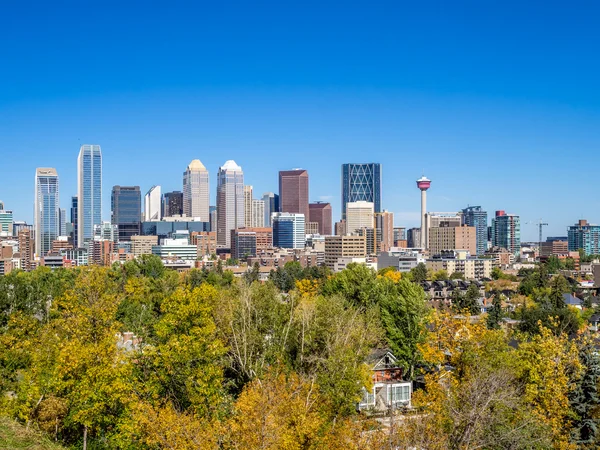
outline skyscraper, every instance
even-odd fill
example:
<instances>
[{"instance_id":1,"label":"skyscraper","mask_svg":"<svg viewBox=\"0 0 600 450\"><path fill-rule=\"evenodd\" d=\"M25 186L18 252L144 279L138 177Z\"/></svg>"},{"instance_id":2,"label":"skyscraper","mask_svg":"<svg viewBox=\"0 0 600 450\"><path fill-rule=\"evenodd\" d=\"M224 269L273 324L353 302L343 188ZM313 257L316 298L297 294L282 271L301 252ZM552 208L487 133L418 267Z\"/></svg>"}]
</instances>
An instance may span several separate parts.
<instances>
[{"instance_id":1,"label":"skyscraper","mask_svg":"<svg viewBox=\"0 0 600 450\"><path fill-rule=\"evenodd\" d=\"M374 228L374 202L358 201L355 202L349 202L347 205L346 218L347 232L348 234L355 233L358 229L365 228Z\"/></svg>"},{"instance_id":2,"label":"skyscraper","mask_svg":"<svg viewBox=\"0 0 600 450\"><path fill-rule=\"evenodd\" d=\"M244 207L245 227L249 228L253 226L252 223L253 219L252 214L253 187L254 186L248 185L244 185Z\"/></svg>"},{"instance_id":3,"label":"skyscraper","mask_svg":"<svg viewBox=\"0 0 600 450\"><path fill-rule=\"evenodd\" d=\"M78 196L71 196L71 222L73 226L73 231L72 242L74 248L78 248Z\"/></svg>"},{"instance_id":4,"label":"skyscraper","mask_svg":"<svg viewBox=\"0 0 600 450\"><path fill-rule=\"evenodd\" d=\"M200 160L196 159L191 161L183 175L183 214L189 217L199 217L202 222L210 222L209 197L209 174L207 170Z\"/></svg>"},{"instance_id":5,"label":"skyscraper","mask_svg":"<svg viewBox=\"0 0 600 450\"><path fill-rule=\"evenodd\" d=\"M265 227L264 220L265 215L264 210L265 205L263 200L252 199L252 214L251 227L256 228L260 228Z\"/></svg>"},{"instance_id":6,"label":"skyscraper","mask_svg":"<svg viewBox=\"0 0 600 450\"><path fill-rule=\"evenodd\" d=\"M303 214L285 213L277 213L272 216L273 220L273 243L274 247L293 249L303 249L305 246L305 218Z\"/></svg>"},{"instance_id":7,"label":"skyscraper","mask_svg":"<svg viewBox=\"0 0 600 450\"><path fill-rule=\"evenodd\" d=\"M162 217L171 217L177 215L183 215L183 193L178 191L164 193L163 196Z\"/></svg>"},{"instance_id":8,"label":"skyscraper","mask_svg":"<svg viewBox=\"0 0 600 450\"><path fill-rule=\"evenodd\" d=\"M292 170L279 172L279 211L290 213L303 214L305 218L309 218L309 182L308 171L301 169L294 169Z\"/></svg>"},{"instance_id":9,"label":"skyscraper","mask_svg":"<svg viewBox=\"0 0 600 450\"><path fill-rule=\"evenodd\" d=\"M10 210L5 210L4 203L0 201L0 237L13 236L13 212Z\"/></svg>"},{"instance_id":10,"label":"skyscraper","mask_svg":"<svg viewBox=\"0 0 600 450\"><path fill-rule=\"evenodd\" d=\"M476 228L476 237L477 255L483 255L487 248L487 212L482 210L481 206L470 206L462 210L462 224Z\"/></svg>"},{"instance_id":11,"label":"skyscraper","mask_svg":"<svg viewBox=\"0 0 600 450\"><path fill-rule=\"evenodd\" d=\"M279 212L279 195L271 192L263 193L264 211L265 216L264 221L264 227L270 227L272 224L271 218L271 214L275 212Z\"/></svg>"},{"instance_id":12,"label":"skyscraper","mask_svg":"<svg viewBox=\"0 0 600 450\"><path fill-rule=\"evenodd\" d=\"M66 213L65 209L59 209L59 236L66 236L66 224L67 222L66 217Z\"/></svg>"},{"instance_id":13,"label":"skyscraper","mask_svg":"<svg viewBox=\"0 0 600 450\"><path fill-rule=\"evenodd\" d=\"M346 205L350 202L363 201L372 202L376 213L381 211L381 166L377 163L366 163L362 164L342 164L342 218L346 219Z\"/></svg>"},{"instance_id":14,"label":"skyscraper","mask_svg":"<svg viewBox=\"0 0 600 450\"><path fill-rule=\"evenodd\" d=\"M141 207L141 192L139 186L113 186L111 196L111 223L117 226L118 230L118 241L131 241L131 236L140 235Z\"/></svg>"},{"instance_id":15,"label":"skyscraper","mask_svg":"<svg viewBox=\"0 0 600 450\"><path fill-rule=\"evenodd\" d=\"M394 245L394 217L393 212L383 211L375 214L376 242L376 252L389 252Z\"/></svg>"},{"instance_id":16,"label":"skyscraper","mask_svg":"<svg viewBox=\"0 0 600 450\"><path fill-rule=\"evenodd\" d=\"M85 242L93 239L94 227L95 224L100 224L102 220L102 155L100 145L82 145L78 157L78 245L83 246Z\"/></svg>"},{"instance_id":17,"label":"skyscraper","mask_svg":"<svg viewBox=\"0 0 600 450\"><path fill-rule=\"evenodd\" d=\"M56 240L59 234L59 182L56 169L52 168L36 168L35 189L36 196L35 199L34 223L35 233L35 251L38 256L43 257L51 250L52 241Z\"/></svg>"},{"instance_id":18,"label":"skyscraper","mask_svg":"<svg viewBox=\"0 0 600 450\"><path fill-rule=\"evenodd\" d=\"M587 220L579 220L578 223L572 226L568 227L568 251L577 251L581 249L587 255L594 255L600 253L600 226L588 223Z\"/></svg>"},{"instance_id":19,"label":"skyscraper","mask_svg":"<svg viewBox=\"0 0 600 450\"><path fill-rule=\"evenodd\" d=\"M506 249L515 255L518 255L520 251L520 219L518 215L510 214L506 214L505 211L500 210L495 212L495 216L492 220L493 245Z\"/></svg>"},{"instance_id":20,"label":"skyscraper","mask_svg":"<svg viewBox=\"0 0 600 450\"><path fill-rule=\"evenodd\" d=\"M230 248L231 230L245 226L244 205L244 181L242 168L232 160L228 160L219 170L217 183L217 244L221 247Z\"/></svg>"},{"instance_id":21,"label":"skyscraper","mask_svg":"<svg viewBox=\"0 0 600 450\"><path fill-rule=\"evenodd\" d=\"M161 215L161 210L162 206L161 201L162 200L161 193L161 186L156 185L151 187L145 195L144 200L144 221L148 222L153 221L160 221L162 216Z\"/></svg>"},{"instance_id":22,"label":"skyscraper","mask_svg":"<svg viewBox=\"0 0 600 450\"><path fill-rule=\"evenodd\" d=\"M332 209L330 203L317 202L315 203L310 203L309 206L310 215L308 221L318 223L318 233L324 236L332 234Z\"/></svg>"}]
</instances>

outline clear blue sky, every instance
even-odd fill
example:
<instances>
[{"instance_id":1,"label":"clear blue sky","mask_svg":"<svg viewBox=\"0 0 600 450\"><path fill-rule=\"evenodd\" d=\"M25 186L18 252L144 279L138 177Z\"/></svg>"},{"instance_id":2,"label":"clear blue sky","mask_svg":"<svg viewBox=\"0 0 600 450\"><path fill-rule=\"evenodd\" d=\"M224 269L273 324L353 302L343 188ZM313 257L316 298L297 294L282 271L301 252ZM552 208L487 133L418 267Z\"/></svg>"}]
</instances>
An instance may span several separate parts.
<instances>
[{"instance_id":1,"label":"clear blue sky","mask_svg":"<svg viewBox=\"0 0 600 450\"><path fill-rule=\"evenodd\" d=\"M380 162L383 167L383 207L396 213L396 225L417 226L420 197L414 181L424 173L433 180L429 196L429 210L450 212L470 204L520 214L523 222L543 219L550 223L545 235L565 235L567 226L581 217L600 223L600 204L596 184L600 159L599 18L600 6L597 2L518 1L362 2L161 2L58 1L54 2L4 2L0 7L0 195L17 219L32 220L35 167L56 166L60 177L61 205L68 208L71 195L76 194L76 161L80 143L101 144L104 158L104 218L110 218L110 190L113 185L139 184L144 192L153 184L160 184L164 191L181 189L181 174L191 159L200 158L210 171L213 199L217 168L231 158L243 167L247 184L253 184L256 192L277 191L277 171L298 166L309 170L311 200L331 200L336 221L340 211L340 165L345 162ZM523 224L523 239L536 239L537 227Z\"/></svg>"}]
</instances>

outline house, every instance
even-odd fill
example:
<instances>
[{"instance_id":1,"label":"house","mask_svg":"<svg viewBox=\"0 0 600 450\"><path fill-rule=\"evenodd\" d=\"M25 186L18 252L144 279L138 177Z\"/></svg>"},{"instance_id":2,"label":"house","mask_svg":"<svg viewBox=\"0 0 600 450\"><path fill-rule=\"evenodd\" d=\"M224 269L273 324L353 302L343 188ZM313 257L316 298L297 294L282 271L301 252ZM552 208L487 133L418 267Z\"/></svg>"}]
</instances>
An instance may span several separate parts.
<instances>
[{"instance_id":1,"label":"house","mask_svg":"<svg viewBox=\"0 0 600 450\"><path fill-rule=\"evenodd\" d=\"M371 368L371 374L373 385L370 391L364 390L364 396L358 406L358 410L370 410L378 412L383 412L398 408L411 406L412 388L412 382L403 380L403 370L398 364L397 358L393 355L389 349L377 349L370 354L366 361Z\"/></svg>"},{"instance_id":2,"label":"house","mask_svg":"<svg viewBox=\"0 0 600 450\"><path fill-rule=\"evenodd\" d=\"M565 293L564 295L563 293L563 298L566 305L575 307L579 309L582 309L583 303L583 301L569 293Z\"/></svg>"},{"instance_id":3,"label":"house","mask_svg":"<svg viewBox=\"0 0 600 450\"><path fill-rule=\"evenodd\" d=\"M592 314L588 320L590 325L590 330L596 332L599 330L600 322L600 314Z\"/></svg>"}]
</instances>

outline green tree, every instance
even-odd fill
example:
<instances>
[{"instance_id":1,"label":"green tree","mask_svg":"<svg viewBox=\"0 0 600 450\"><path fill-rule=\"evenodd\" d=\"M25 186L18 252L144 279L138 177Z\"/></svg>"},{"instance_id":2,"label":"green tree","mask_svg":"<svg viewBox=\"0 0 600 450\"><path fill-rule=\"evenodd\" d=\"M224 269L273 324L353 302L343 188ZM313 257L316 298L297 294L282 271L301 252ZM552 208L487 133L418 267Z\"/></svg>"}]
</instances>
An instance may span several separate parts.
<instances>
[{"instance_id":1,"label":"green tree","mask_svg":"<svg viewBox=\"0 0 600 450\"><path fill-rule=\"evenodd\" d=\"M492 307L489 312L487 318L486 324L489 329L500 329L500 322L503 318L502 299L500 294L496 294L492 301Z\"/></svg>"},{"instance_id":2,"label":"green tree","mask_svg":"<svg viewBox=\"0 0 600 450\"><path fill-rule=\"evenodd\" d=\"M560 260L557 256L553 255L550 255L545 263L545 267L547 268L548 273L553 274L557 273L558 271L562 269L563 266Z\"/></svg>"},{"instance_id":3,"label":"green tree","mask_svg":"<svg viewBox=\"0 0 600 450\"><path fill-rule=\"evenodd\" d=\"M422 263L418 263L417 266L412 269L411 268L410 274L411 280L416 283L420 283L427 280L427 274L428 276L426 264Z\"/></svg>"},{"instance_id":4,"label":"green tree","mask_svg":"<svg viewBox=\"0 0 600 450\"><path fill-rule=\"evenodd\" d=\"M363 264L352 263L348 265L346 269L329 278L324 284L322 290L323 294L330 296L338 294L343 296L353 303L354 305L366 307L376 304L378 299L378 285L376 272Z\"/></svg>"},{"instance_id":5,"label":"green tree","mask_svg":"<svg viewBox=\"0 0 600 450\"><path fill-rule=\"evenodd\" d=\"M572 430L572 439L579 447L586 446L590 446L596 443L599 422L598 415L600 411L600 398L598 394L598 383L600 379L600 359L592 341L588 338L584 338L579 350L579 358L583 366L583 372L570 396L570 404L576 416L574 422Z\"/></svg>"},{"instance_id":6,"label":"green tree","mask_svg":"<svg viewBox=\"0 0 600 450\"><path fill-rule=\"evenodd\" d=\"M472 283L467 290L465 294L464 303L465 308L472 314L480 314L480 309L479 300L481 296L479 289L476 285Z\"/></svg>"},{"instance_id":7,"label":"green tree","mask_svg":"<svg viewBox=\"0 0 600 450\"><path fill-rule=\"evenodd\" d=\"M463 273L461 272L454 272L450 275L450 279L453 280L465 280L465 277Z\"/></svg>"}]
</instances>

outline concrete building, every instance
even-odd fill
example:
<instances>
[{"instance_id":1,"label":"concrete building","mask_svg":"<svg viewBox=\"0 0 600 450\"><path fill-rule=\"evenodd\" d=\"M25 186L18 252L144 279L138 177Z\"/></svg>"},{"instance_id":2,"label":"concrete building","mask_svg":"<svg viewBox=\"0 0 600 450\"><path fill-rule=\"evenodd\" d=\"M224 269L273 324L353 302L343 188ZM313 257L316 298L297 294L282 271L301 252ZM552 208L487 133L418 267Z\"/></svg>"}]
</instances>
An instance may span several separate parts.
<instances>
[{"instance_id":1,"label":"concrete building","mask_svg":"<svg viewBox=\"0 0 600 450\"><path fill-rule=\"evenodd\" d=\"M189 261L193 261L197 260L198 249L196 245L190 245L189 232L185 231L179 231L170 239L164 239L161 244L152 246L152 254L159 256L162 259L167 259Z\"/></svg>"},{"instance_id":2,"label":"concrete building","mask_svg":"<svg viewBox=\"0 0 600 450\"><path fill-rule=\"evenodd\" d=\"M349 202L346 206L346 230L347 234L351 234L362 228L374 228L374 202L358 201L356 202Z\"/></svg>"},{"instance_id":3,"label":"concrete building","mask_svg":"<svg viewBox=\"0 0 600 450\"><path fill-rule=\"evenodd\" d=\"M421 238L422 234L420 228L411 228L407 230L407 244L408 248L420 248L424 249L427 247L421 247L422 240Z\"/></svg>"},{"instance_id":4,"label":"concrete building","mask_svg":"<svg viewBox=\"0 0 600 450\"><path fill-rule=\"evenodd\" d=\"M187 166L186 170L183 174L183 214L189 217L197 218L201 221L210 222L209 197L209 174L207 170L200 160L195 159Z\"/></svg>"},{"instance_id":5,"label":"concrete building","mask_svg":"<svg viewBox=\"0 0 600 450\"><path fill-rule=\"evenodd\" d=\"M118 226L114 225L107 221L103 221L102 223L94 226L94 234L93 238L96 240L109 240L116 244L119 239L119 235Z\"/></svg>"},{"instance_id":6,"label":"concrete building","mask_svg":"<svg viewBox=\"0 0 600 450\"><path fill-rule=\"evenodd\" d=\"M253 219L253 186L249 185L245 185L243 188L244 198L244 227L248 228L254 226L252 225Z\"/></svg>"},{"instance_id":7,"label":"concrete building","mask_svg":"<svg viewBox=\"0 0 600 450\"><path fill-rule=\"evenodd\" d=\"M421 192L421 228L420 243L419 247L424 249L427 248L427 237L426 214L426 192L430 187L432 181L423 176L416 181L418 187Z\"/></svg>"},{"instance_id":8,"label":"concrete building","mask_svg":"<svg viewBox=\"0 0 600 450\"><path fill-rule=\"evenodd\" d=\"M252 199L251 223L251 227L258 227L260 228L265 227L264 217L265 219L265 204L263 200Z\"/></svg>"},{"instance_id":9,"label":"concrete building","mask_svg":"<svg viewBox=\"0 0 600 450\"><path fill-rule=\"evenodd\" d=\"M77 242L80 247L93 238L94 224L100 224L102 220L102 155L100 145L82 145L78 157L78 224L77 231L78 235Z\"/></svg>"},{"instance_id":10,"label":"concrete building","mask_svg":"<svg viewBox=\"0 0 600 450\"><path fill-rule=\"evenodd\" d=\"M302 214L298 214L282 212L272 214L273 230L273 245L278 248L299 249L303 249L305 246L305 216Z\"/></svg>"},{"instance_id":11,"label":"concrete building","mask_svg":"<svg viewBox=\"0 0 600 450\"><path fill-rule=\"evenodd\" d=\"M238 165L233 160L229 160L220 168L218 174L217 197L217 242L220 247L230 248L231 230L245 226L244 203L244 180L242 168Z\"/></svg>"},{"instance_id":12,"label":"concrete building","mask_svg":"<svg viewBox=\"0 0 600 450\"><path fill-rule=\"evenodd\" d=\"M165 217L176 216L180 216L184 214L183 205L183 193L179 191L175 191L171 192L163 193L162 206L162 216Z\"/></svg>"},{"instance_id":13,"label":"concrete building","mask_svg":"<svg viewBox=\"0 0 600 450\"><path fill-rule=\"evenodd\" d=\"M366 249L367 255L374 256L377 254L377 245L376 232L375 228L369 227L365 227L357 230L351 234L365 237L366 241Z\"/></svg>"},{"instance_id":14,"label":"concrete building","mask_svg":"<svg viewBox=\"0 0 600 450\"><path fill-rule=\"evenodd\" d=\"M130 242L131 240L131 253L136 257L146 254L152 254L152 247L158 244L158 237L154 235L149 236L132 236Z\"/></svg>"},{"instance_id":15,"label":"concrete building","mask_svg":"<svg viewBox=\"0 0 600 450\"><path fill-rule=\"evenodd\" d=\"M216 234L217 228L217 220L218 222L217 207L215 206L210 206L210 231L214 231Z\"/></svg>"},{"instance_id":16,"label":"concrete building","mask_svg":"<svg viewBox=\"0 0 600 450\"><path fill-rule=\"evenodd\" d=\"M446 225L443 221L440 227L433 227L429 229L429 250L430 254L435 255L440 253L445 250L467 250L469 254L475 256L477 251L477 231L475 227L467 226L457 226L453 222Z\"/></svg>"},{"instance_id":17,"label":"concrete building","mask_svg":"<svg viewBox=\"0 0 600 450\"><path fill-rule=\"evenodd\" d=\"M78 247L78 196L72 196L71 199L70 217L73 229L72 235L72 239L74 248Z\"/></svg>"},{"instance_id":18,"label":"concrete building","mask_svg":"<svg viewBox=\"0 0 600 450\"><path fill-rule=\"evenodd\" d=\"M282 171L279 172L279 190L280 212L298 214L302 214L308 222L310 216L309 205L309 182L308 171L301 169L292 169L294 170Z\"/></svg>"},{"instance_id":19,"label":"concrete building","mask_svg":"<svg viewBox=\"0 0 600 450\"><path fill-rule=\"evenodd\" d=\"M186 230L192 232L210 231L210 223L192 219L185 217L165 217L162 221L146 222L141 222L141 235L155 235L160 238L158 239L171 238L173 233L179 230Z\"/></svg>"},{"instance_id":20,"label":"concrete building","mask_svg":"<svg viewBox=\"0 0 600 450\"><path fill-rule=\"evenodd\" d=\"M487 231L488 225L487 212L482 210L481 206L470 206L462 210L462 224L472 227L475 227L476 231L476 235L477 255L483 255L487 248Z\"/></svg>"},{"instance_id":21,"label":"concrete building","mask_svg":"<svg viewBox=\"0 0 600 450\"><path fill-rule=\"evenodd\" d=\"M151 187L145 195L144 200L144 221L147 222L156 221L160 221L162 217L162 203L161 186L156 185Z\"/></svg>"},{"instance_id":22,"label":"concrete building","mask_svg":"<svg viewBox=\"0 0 600 450\"><path fill-rule=\"evenodd\" d=\"M520 219L518 215L512 214L506 214L505 211L500 210L496 211L494 219L492 219L492 236L493 238L492 245L506 249L516 256L519 255L520 249Z\"/></svg>"},{"instance_id":23,"label":"concrete building","mask_svg":"<svg viewBox=\"0 0 600 450\"><path fill-rule=\"evenodd\" d=\"M409 272L419 264L421 263L425 263L425 259L422 253L418 251L410 249L403 251L396 250L387 252L381 252L377 258L377 271L389 267L393 267L403 273Z\"/></svg>"},{"instance_id":24,"label":"concrete building","mask_svg":"<svg viewBox=\"0 0 600 450\"><path fill-rule=\"evenodd\" d=\"M140 235L141 203L141 192L139 186L117 186L112 187L111 198L111 223L118 227L118 241L129 241L132 235Z\"/></svg>"},{"instance_id":25,"label":"concrete building","mask_svg":"<svg viewBox=\"0 0 600 450\"><path fill-rule=\"evenodd\" d=\"M366 240L365 236L325 236L325 253L324 257L326 266L333 270L339 258L348 257L367 257Z\"/></svg>"},{"instance_id":26,"label":"concrete building","mask_svg":"<svg viewBox=\"0 0 600 450\"><path fill-rule=\"evenodd\" d=\"M264 227L271 227L272 225L271 217L272 213L279 212L279 195L271 192L266 192L268 193L264 193L262 199L264 203Z\"/></svg>"},{"instance_id":27,"label":"concrete building","mask_svg":"<svg viewBox=\"0 0 600 450\"><path fill-rule=\"evenodd\" d=\"M443 226L460 226L462 223L462 219L461 214L453 212L429 212L425 214L425 236L424 241L427 247L424 248L429 248L429 232L430 228L435 228Z\"/></svg>"},{"instance_id":28,"label":"concrete building","mask_svg":"<svg viewBox=\"0 0 600 450\"><path fill-rule=\"evenodd\" d=\"M40 257L42 257L51 250L52 242L59 236L59 181L56 169L52 168L36 168L35 189L34 223L35 235L35 253Z\"/></svg>"},{"instance_id":29,"label":"concrete building","mask_svg":"<svg viewBox=\"0 0 600 450\"><path fill-rule=\"evenodd\" d=\"M556 256L568 254L569 252L568 240L554 240L548 241L541 243L540 252L540 257L542 258L552 256Z\"/></svg>"},{"instance_id":30,"label":"concrete building","mask_svg":"<svg viewBox=\"0 0 600 450\"><path fill-rule=\"evenodd\" d=\"M93 265L106 266L110 266L112 260L111 256L114 250L114 242L110 240L98 239L94 239L91 241L89 241L88 260L88 264Z\"/></svg>"},{"instance_id":31,"label":"concrete building","mask_svg":"<svg viewBox=\"0 0 600 450\"><path fill-rule=\"evenodd\" d=\"M201 259L205 257L210 257L217 254L217 239L216 232L192 232L190 235L190 243L197 246L197 251L198 259Z\"/></svg>"},{"instance_id":32,"label":"concrete building","mask_svg":"<svg viewBox=\"0 0 600 450\"><path fill-rule=\"evenodd\" d=\"M515 263L515 255L506 249L499 247L493 247L487 250L484 255L492 258L493 263L493 267L503 268L507 268Z\"/></svg>"},{"instance_id":33,"label":"concrete building","mask_svg":"<svg viewBox=\"0 0 600 450\"><path fill-rule=\"evenodd\" d=\"M32 270L32 263L34 256L34 241L32 237L32 233L30 229L23 229L18 232L18 240L19 252L21 263L21 267L24 271L28 271Z\"/></svg>"},{"instance_id":34,"label":"concrete building","mask_svg":"<svg viewBox=\"0 0 600 450\"><path fill-rule=\"evenodd\" d=\"M347 220L343 219L338 222L335 223L334 230L334 235L338 236L342 236L347 235L347 226L346 221Z\"/></svg>"},{"instance_id":35,"label":"concrete building","mask_svg":"<svg viewBox=\"0 0 600 450\"><path fill-rule=\"evenodd\" d=\"M578 223L568 228L568 251L577 251L582 249L585 255L593 255L600 254L600 226L591 224L582 219L578 221Z\"/></svg>"},{"instance_id":36,"label":"concrete building","mask_svg":"<svg viewBox=\"0 0 600 450\"><path fill-rule=\"evenodd\" d=\"M89 261L88 254L88 250L85 248L75 248L71 249L62 249L60 252L61 256L63 256L65 260L69 261L72 266L80 267L87 266Z\"/></svg>"},{"instance_id":37,"label":"concrete building","mask_svg":"<svg viewBox=\"0 0 600 450\"><path fill-rule=\"evenodd\" d=\"M319 223L317 222L307 222L305 226L305 233L308 235L319 234Z\"/></svg>"},{"instance_id":38,"label":"concrete building","mask_svg":"<svg viewBox=\"0 0 600 450\"><path fill-rule=\"evenodd\" d=\"M13 237L13 212L10 210L6 210L3 202L0 202L0 237Z\"/></svg>"},{"instance_id":39,"label":"concrete building","mask_svg":"<svg viewBox=\"0 0 600 450\"><path fill-rule=\"evenodd\" d=\"M346 219L347 204L352 202L363 201L374 203L374 212L381 212L381 166L377 163L363 163L359 164L342 164L342 218Z\"/></svg>"},{"instance_id":40,"label":"concrete building","mask_svg":"<svg viewBox=\"0 0 600 450\"><path fill-rule=\"evenodd\" d=\"M362 264L373 270L377 270L377 263L370 259L366 257L340 257L334 265L333 272L337 273L342 271L346 269L350 264Z\"/></svg>"},{"instance_id":41,"label":"concrete building","mask_svg":"<svg viewBox=\"0 0 600 450\"><path fill-rule=\"evenodd\" d=\"M426 261L427 270L435 271L445 270L449 276L456 272L462 273L467 280L479 280L485 278L491 278L491 273L493 266L493 260L486 258L475 258L467 257L465 253L456 252L455 256L449 257L445 256L428 259Z\"/></svg>"},{"instance_id":42,"label":"concrete building","mask_svg":"<svg viewBox=\"0 0 600 450\"><path fill-rule=\"evenodd\" d=\"M332 235L332 209L330 203L319 202L309 203L309 222L317 223L317 234L324 235L322 236ZM311 232L306 234L312 234Z\"/></svg>"},{"instance_id":43,"label":"concrete building","mask_svg":"<svg viewBox=\"0 0 600 450\"><path fill-rule=\"evenodd\" d=\"M257 250L257 240L256 233L245 228L240 229L231 230L231 257L240 261L246 261L248 257L256 256Z\"/></svg>"},{"instance_id":44,"label":"concrete building","mask_svg":"<svg viewBox=\"0 0 600 450\"><path fill-rule=\"evenodd\" d=\"M377 252L383 251L385 252L390 251L391 248L395 246L394 233L394 217L393 212L383 211L375 214L376 245Z\"/></svg>"}]
</instances>

